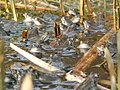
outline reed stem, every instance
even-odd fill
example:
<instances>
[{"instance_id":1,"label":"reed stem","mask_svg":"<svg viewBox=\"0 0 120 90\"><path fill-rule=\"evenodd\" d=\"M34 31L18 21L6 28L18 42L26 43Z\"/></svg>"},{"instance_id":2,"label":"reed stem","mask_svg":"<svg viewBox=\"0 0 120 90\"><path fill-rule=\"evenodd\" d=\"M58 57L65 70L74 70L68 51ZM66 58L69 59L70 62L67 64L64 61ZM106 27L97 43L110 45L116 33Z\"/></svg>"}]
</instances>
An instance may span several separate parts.
<instances>
[{"instance_id":1,"label":"reed stem","mask_svg":"<svg viewBox=\"0 0 120 90\"><path fill-rule=\"evenodd\" d=\"M93 13L90 2L89 0L86 0L86 2L89 14L91 15L89 16L93 16Z\"/></svg>"},{"instance_id":2,"label":"reed stem","mask_svg":"<svg viewBox=\"0 0 120 90\"><path fill-rule=\"evenodd\" d=\"M114 32L116 32L117 28L115 27L117 27L116 23L117 24L116 11L116 0L113 0L113 13L114 25Z\"/></svg>"},{"instance_id":3,"label":"reed stem","mask_svg":"<svg viewBox=\"0 0 120 90\"><path fill-rule=\"evenodd\" d=\"M6 12L9 12L8 3L8 2L9 1L5 0L5 8Z\"/></svg>"},{"instance_id":4,"label":"reed stem","mask_svg":"<svg viewBox=\"0 0 120 90\"><path fill-rule=\"evenodd\" d=\"M83 20L84 12L84 0L80 0L80 14L81 18L80 19L80 23L83 24L83 22L84 18Z\"/></svg>"},{"instance_id":5,"label":"reed stem","mask_svg":"<svg viewBox=\"0 0 120 90\"><path fill-rule=\"evenodd\" d=\"M120 90L120 30L119 28L117 35L117 46L118 54L117 67L117 78L118 86L118 90Z\"/></svg>"},{"instance_id":6,"label":"reed stem","mask_svg":"<svg viewBox=\"0 0 120 90\"><path fill-rule=\"evenodd\" d=\"M1 18L2 11L0 8L0 16Z\"/></svg>"},{"instance_id":7,"label":"reed stem","mask_svg":"<svg viewBox=\"0 0 120 90\"><path fill-rule=\"evenodd\" d=\"M17 18L15 6L15 1L13 0L11 0L11 4L13 15L15 21L17 21Z\"/></svg>"},{"instance_id":8,"label":"reed stem","mask_svg":"<svg viewBox=\"0 0 120 90\"><path fill-rule=\"evenodd\" d=\"M120 7L119 0L117 0L117 6L116 10L117 16L117 29L119 29L120 27Z\"/></svg>"},{"instance_id":9,"label":"reed stem","mask_svg":"<svg viewBox=\"0 0 120 90\"><path fill-rule=\"evenodd\" d=\"M59 0L60 7L62 12L62 16L65 16L65 12L63 2L62 0Z\"/></svg>"},{"instance_id":10,"label":"reed stem","mask_svg":"<svg viewBox=\"0 0 120 90\"><path fill-rule=\"evenodd\" d=\"M107 5L106 0L104 0L104 15L106 19L106 11Z\"/></svg>"},{"instance_id":11,"label":"reed stem","mask_svg":"<svg viewBox=\"0 0 120 90\"><path fill-rule=\"evenodd\" d=\"M4 69L3 71L4 67L3 63L4 61L4 56L3 52L4 54L3 47L3 41L0 37L0 90L4 90Z\"/></svg>"}]
</instances>

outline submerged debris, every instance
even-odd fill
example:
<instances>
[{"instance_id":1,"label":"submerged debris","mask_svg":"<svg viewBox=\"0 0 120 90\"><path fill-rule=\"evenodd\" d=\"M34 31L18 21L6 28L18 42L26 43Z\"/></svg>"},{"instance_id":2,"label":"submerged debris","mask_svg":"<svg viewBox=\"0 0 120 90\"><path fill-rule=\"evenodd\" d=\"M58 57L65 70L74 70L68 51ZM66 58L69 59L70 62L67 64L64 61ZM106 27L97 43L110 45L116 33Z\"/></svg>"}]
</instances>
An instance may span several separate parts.
<instances>
[{"instance_id":1,"label":"submerged debris","mask_svg":"<svg viewBox=\"0 0 120 90\"><path fill-rule=\"evenodd\" d=\"M96 74L91 74L84 80L85 81L80 84L76 86L74 90L100 90L97 85L98 81L98 75Z\"/></svg>"}]
</instances>

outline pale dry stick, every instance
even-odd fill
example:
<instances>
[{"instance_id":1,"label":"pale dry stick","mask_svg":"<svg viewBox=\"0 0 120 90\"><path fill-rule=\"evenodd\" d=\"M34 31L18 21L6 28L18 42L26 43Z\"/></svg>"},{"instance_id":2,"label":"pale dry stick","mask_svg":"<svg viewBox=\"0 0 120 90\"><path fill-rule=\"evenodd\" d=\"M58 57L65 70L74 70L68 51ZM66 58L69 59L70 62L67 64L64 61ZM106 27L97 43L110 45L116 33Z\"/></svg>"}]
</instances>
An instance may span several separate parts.
<instances>
[{"instance_id":1,"label":"pale dry stick","mask_svg":"<svg viewBox=\"0 0 120 90\"><path fill-rule=\"evenodd\" d=\"M118 86L117 84L118 90L120 90L120 1L119 3L120 0L117 0L117 27L118 31L117 36L117 46L118 54L117 67L117 78Z\"/></svg>"},{"instance_id":2,"label":"pale dry stick","mask_svg":"<svg viewBox=\"0 0 120 90\"><path fill-rule=\"evenodd\" d=\"M51 72L58 72L56 71L61 72L63 71L47 63L40 59L25 51L18 47L12 43L10 43L10 47L22 55L35 64L43 68L43 69L47 70Z\"/></svg>"},{"instance_id":3,"label":"pale dry stick","mask_svg":"<svg viewBox=\"0 0 120 90\"><path fill-rule=\"evenodd\" d=\"M100 90L111 90L109 89L98 84L99 85L97 85Z\"/></svg>"},{"instance_id":4,"label":"pale dry stick","mask_svg":"<svg viewBox=\"0 0 120 90\"><path fill-rule=\"evenodd\" d=\"M21 89L19 90L33 90L33 86L32 77L30 73L27 73L24 78L22 82ZM28 85L29 85L29 86L28 87Z\"/></svg>"},{"instance_id":5,"label":"pale dry stick","mask_svg":"<svg viewBox=\"0 0 120 90\"><path fill-rule=\"evenodd\" d=\"M104 47L105 56L106 60L107 60L109 72L110 76L111 84L111 90L116 90L117 89L116 86L116 77L115 79L116 75L115 70L113 62L112 57L110 53L110 52L107 47L105 49Z\"/></svg>"},{"instance_id":6,"label":"pale dry stick","mask_svg":"<svg viewBox=\"0 0 120 90\"><path fill-rule=\"evenodd\" d=\"M118 54L117 67L117 78L118 86L118 90L120 90L120 30L119 28L117 35L117 46Z\"/></svg>"},{"instance_id":7,"label":"pale dry stick","mask_svg":"<svg viewBox=\"0 0 120 90\"><path fill-rule=\"evenodd\" d=\"M51 8L48 8L40 6L38 6L26 5L27 9L32 10L47 10L56 11L60 9ZM25 8L25 5L17 3L15 5L16 8ZM5 5L5 2L4 1L0 1L0 5L1 4ZM10 5L10 3L7 4Z\"/></svg>"},{"instance_id":8,"label":"pale dry stick","mask_svg":"<svg viewBox=\"0 0 120 90\"><path fill-rule=\"evenodd\" d=\"M44 2L40 2L40 5L48 6L52 8L59 9L57 6L50 4Z\"/></svg>"},{"instance_id":9,"label":"pale dry stick","mask_svg":"<svg viewBox=\"0 0 120 90\"><path fill-rule=\"evenodd\" d=\"M80 14L81 18L80 19L80 23L83 23L84 18L83 20L84 12L84 0L80 0Z\"/></svg>"}]
</instances>

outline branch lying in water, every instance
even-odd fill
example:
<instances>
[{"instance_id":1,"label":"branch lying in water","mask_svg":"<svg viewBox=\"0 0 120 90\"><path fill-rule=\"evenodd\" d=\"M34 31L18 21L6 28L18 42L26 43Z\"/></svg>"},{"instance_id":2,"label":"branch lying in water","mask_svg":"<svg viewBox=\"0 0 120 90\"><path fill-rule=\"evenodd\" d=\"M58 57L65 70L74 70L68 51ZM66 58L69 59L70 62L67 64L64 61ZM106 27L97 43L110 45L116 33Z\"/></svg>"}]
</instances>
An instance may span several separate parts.
<instances>
[{"instance_id":1,"label":"branch lying in water","mask_svg":"<svg viewBox=\"0 0 120 90\"><path fill-rule=\"evenodd\" d=\"M25 51L18 47L12 43L10 43L10 47L22 55L35 64L50 72L63 72L61 70L47 63L40 59Z\"/></svg>"},{"instance_id":2,"label":"branch lying in water","mask_svg":"<svg viewBox=\"0 0 120 90\"><path fill-rule=\"evenodd\" d=\"M99 47L101 45L105 45L114 32L112 31L114 30L111 30L103 36L99 41L95 43L91 49L89 49L87 53L79 60L75 66L74 70L73 68L73 73L77 73L78 72L79 74L79 71L84 71L84 70L88 68L86 67L89 67L92 62L96 59L98 51L97 52L97 47Z\"/></svg>"},{"instance_id":3,"label":"branch lying in water","mask_svg":"<svg viewBox=\"0 0 120 90\"><path fill-rule=\"evenodd\" d=\"M57 8L49 8L38 6L26 5L26 6L22 4L16 3L15 6L17 8L23 8L27 7L27 9L32 10L48 10L55 11L59 9ZM0 1L0 5L1 4L5 5L5 2L4 1ZM7 4L10 5L10 3Z\"/></svg>"},{"instance_id":4,"label":"branch lying in water","mask_svg":"<svg viewBox=\"0 0 120 90\"><path fill-rule=\"evenodd\" d=\"M89 50L88 51L78 62L75 66L75 68L67 73L66 75L66 79L68 80L77 81L81 83L84 81L84 78L81 78L85 76L86 75L82 72L88 67L89 67L92 62L96 59L98 51L97 52L97 47L98 47L103 44L106 44L109 39L112 35L113 34L113 30L111 30L103 36L99 41L95 43L91 49ZM104 88L100 90L110 90L108 89L103 87L99 85L97 86L100 88Z\"/></svg>"},{"instance_id":5,"label":"branch lying in water","mask_svg":"<svg viewBox=\"0 0 120 90\"><path fill-rule=\"evenodd\" d=\"M61 72L63 71L59 69L53 66L52 66L49 64L36 57L29 53L23 50L12 43L10 43L10 47L22 55L35 64L47 70L47 71L54 72L56 71L59 72L57 71ZM78 81L79 82L81 83L86 79L81 76L77 77L72 76L74 77L74 80L72 81ZM106 88L101 86L102 85L98 85L98 86L101 90L110 90ZM66 76L67 77L70 79L72 75L69 77L70 73L67 73ZM79 78L79 81L78 80ZM103 89L101 89L101 88L102 88Z\"/></svg>"}]
</instances>

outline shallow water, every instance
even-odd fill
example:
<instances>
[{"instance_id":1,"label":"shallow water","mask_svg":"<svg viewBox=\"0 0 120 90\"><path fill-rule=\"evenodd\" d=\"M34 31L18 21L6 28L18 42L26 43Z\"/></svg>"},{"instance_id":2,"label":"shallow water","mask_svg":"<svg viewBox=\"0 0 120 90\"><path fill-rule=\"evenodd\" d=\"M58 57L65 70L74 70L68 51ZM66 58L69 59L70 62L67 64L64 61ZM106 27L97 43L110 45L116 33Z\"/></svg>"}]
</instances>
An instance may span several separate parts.
<instances>
[{"instance_id":1,"label":"shallow water","mask_svg":"<svg viewBox=\"0 0 120 90\"><path fill-rule=\"evenodd\" d=\"M32 15L33 11L28 11L29 14L33 17L38 17L40 22L44 25L41 27L39 27L33 24L34 25L27 26L24 22L23 24L23 19L19 19L21 20L19 22L15 22L11 20L1 19L2 24L1 25L2 29L10 35L4 35L5 49L5 76L6 82L5 80L6 89L13 89L17 90L20 86L23 76L29 71L32 75L34 86L34 90L44 89L47 90L73 90L75 85L76 85L76 81L74 84L72 81L72 86L68 81L66 86L64 82L67 80L56 75L50 74L45 71L39 67L33 64L28 60L9 47L9 43L11 42L15 44L25 50L29 52L33 46L34 45L39 48L40 53L32 53L36 56L40 58L46 62L51 63L51 65L55 66L66 71L73 69L73 68L77 62L84 54L89 49L85 50L79 49L76 47L78 46L80 41L82 41L87 44L91 47L97 41L111 28L106 26L108 25L106 20L103 20L102 14L99 14L103 11L100 9L96 11L97 14L98 12L98 17L94 20L96 20L95 25L91 25L91 28L88 29L89 33L87 33L85 37L81 37L79 34L79 30L75 30L74 32L70 31L70 32L65 34L62 38L59 45L56 44L54 34L54 22L56 21L60 22L60 20L61 16L53 12L54 13L48 12L44 12L44 15L39 15L39 14L34 16ZM92 72L96 73L100 75L99 79L109 79L108 74L104 69L100 67L99 68L91 67L93 66L100 63L104 60L103 55L102 57L98 57L86 71L87 73L88 74ZM37 30L39 35L37 37L36 33L29 36L28 40L24 41L22 37L21 38L22 31L27 28L32 28L32 30L38 29ZM96 8L95 6L99 4L99 8L103 2L95 1L97 2L90 2L93 3L93 8L97 9ZM67 9L72 2L70 1L68 2L64 2ZM48 31L48 35L43 38L44 33ZM78 3L75 2L72 4L77 6ZM79 40L77 41L73 40L70 38L74 38ZM73 44L68 44L70 40L70 43L73 42ZM112 9L110 8L109 7L108 11ZM78 9L78 7L73 8ZM77 39L76 37L75 35L77 35ZM98 28L100 29L95 29Z\"/></svg>"}]
</instances>

